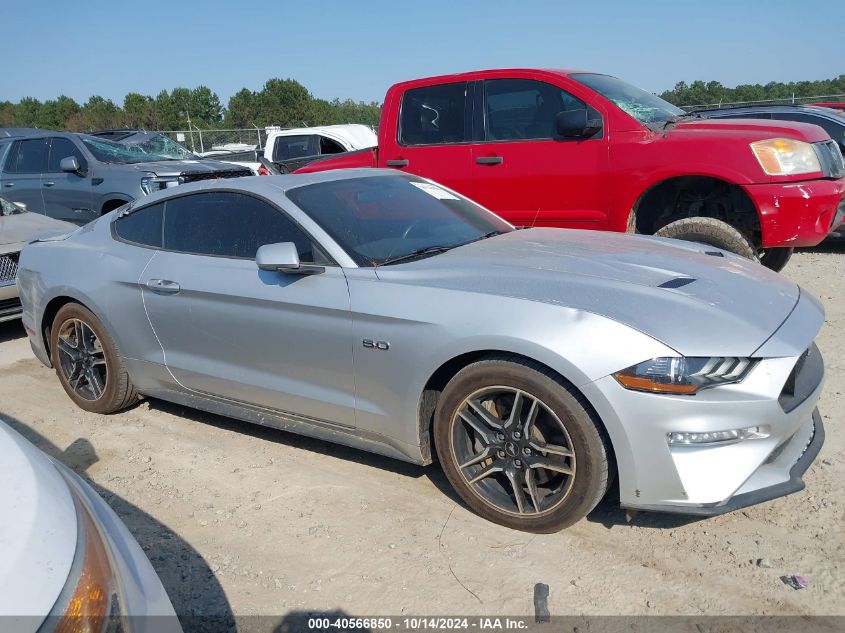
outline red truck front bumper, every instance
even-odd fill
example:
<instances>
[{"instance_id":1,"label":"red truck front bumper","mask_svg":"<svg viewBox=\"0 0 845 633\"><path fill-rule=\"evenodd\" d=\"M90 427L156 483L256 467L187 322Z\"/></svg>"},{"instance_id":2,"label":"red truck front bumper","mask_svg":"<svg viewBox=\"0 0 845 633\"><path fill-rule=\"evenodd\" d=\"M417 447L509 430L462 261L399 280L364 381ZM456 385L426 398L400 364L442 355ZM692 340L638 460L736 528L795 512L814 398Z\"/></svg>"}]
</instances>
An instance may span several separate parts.
<instances>
[{"instance_id":1,"label":"red truck front bumper","mask_svg":"<svg viewBox=\"0 0 845 633\"><path fill-rule=\"evenodd\" d=\"M758 210L761 222L763 247L802 247L813 246L821 242L835 228L834 221L840 222L845 203L845 177L838 180L817 180L783 183L745 185L744 189L748 193Z\"/></svg>"}]
</instances>

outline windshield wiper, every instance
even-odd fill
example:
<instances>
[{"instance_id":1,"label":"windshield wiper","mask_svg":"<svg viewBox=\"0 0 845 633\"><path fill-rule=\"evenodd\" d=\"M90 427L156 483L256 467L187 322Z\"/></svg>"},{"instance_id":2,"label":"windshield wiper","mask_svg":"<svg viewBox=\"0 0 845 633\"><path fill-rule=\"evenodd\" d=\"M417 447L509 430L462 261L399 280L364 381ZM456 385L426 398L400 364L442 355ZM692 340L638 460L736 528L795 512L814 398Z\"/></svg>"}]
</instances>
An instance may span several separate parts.
<instances>
[{"instance_id":1,"label":"windshield wiper","mask_svg":"<svg viewBox=\"0 0 845 633\"><path fill-rule=\"evenodd\" d=\"M408 260L446 252L456 247L454 246L430 246L418 249L405 254L386 259L379 264L381 266Z\"/></svg>"},{"instance_id":2,"label":"windshield wiper","mask_svg":"<svg viewBox=\"0 0 845 633\"><path fill-rule=\"evenodd\" d=\"M693 118L694 119L701 119L708 118L703 115L699 113L695 112L691 112L680 115L674 115L663 122L663 130L667 129L670 125L674 125L680 122L680 121Z\"/></svg>"}]
</instances>

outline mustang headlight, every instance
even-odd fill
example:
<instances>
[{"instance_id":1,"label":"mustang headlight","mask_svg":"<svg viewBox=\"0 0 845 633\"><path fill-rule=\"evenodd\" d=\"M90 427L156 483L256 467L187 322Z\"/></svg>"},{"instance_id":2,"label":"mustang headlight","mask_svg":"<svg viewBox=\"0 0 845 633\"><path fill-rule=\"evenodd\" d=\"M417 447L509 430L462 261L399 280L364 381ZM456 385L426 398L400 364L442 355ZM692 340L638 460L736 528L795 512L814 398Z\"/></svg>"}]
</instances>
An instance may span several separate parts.
<instances>
[{"instance_id":1,"label":"mustang headlight","mask_svg":"<svg viewBox=\"0 0 845 633\"><path fill-rule=\"evenodd\" d=\"M771 176L778 176L793 175L817 172L822 170L818 156L812 145L802 141L791 139L776 138L753 142L750 147L765 173Z\"/></svg>"},{"instance_id":2,"label":"mustang headlight","mask_svg":"<svg viewBox=\"0 0 845 633\"><path fill-rule=\"evenodd\" d=\"M733 357L661 357L642 362L613 374L614 378L625 388L640 391L669 394L692 395L705 388L739 382L745 377L755 363L753 359Z\"/></svg>"},{"instance_id":3,"label":"mustang headlight","mask_svg":"<svg viewBox=\"0 0 845 633\"><path fill-rule=\"evenodd\" d=\"M177 186L183 183L184 179L180 176L156 176L153 174L141 178L141 190L147 195L171 187Z\"/></svg>"}]
</instances>

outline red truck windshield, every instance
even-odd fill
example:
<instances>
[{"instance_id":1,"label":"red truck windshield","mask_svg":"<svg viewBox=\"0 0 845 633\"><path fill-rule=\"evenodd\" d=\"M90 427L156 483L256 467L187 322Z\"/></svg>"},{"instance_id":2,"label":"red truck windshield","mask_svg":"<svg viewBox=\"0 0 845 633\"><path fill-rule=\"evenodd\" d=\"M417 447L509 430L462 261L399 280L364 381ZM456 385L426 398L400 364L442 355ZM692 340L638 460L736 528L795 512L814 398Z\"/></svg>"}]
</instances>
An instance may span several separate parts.
<instances>
[{"instance_id":1,"label":"red truck windshield","mask_svg":"<svg viewBox=\"0 0 845 633\"><path fill-rule=\"evenodd\" d=\"M644 124L659 122L664 122L678 116L686 114L683 110L658 97L653 94L611 76L599 74L585 73L575 73L568 76L574 80L592 89L611 101L624 111Z\"/></svg>"}]
</instances>

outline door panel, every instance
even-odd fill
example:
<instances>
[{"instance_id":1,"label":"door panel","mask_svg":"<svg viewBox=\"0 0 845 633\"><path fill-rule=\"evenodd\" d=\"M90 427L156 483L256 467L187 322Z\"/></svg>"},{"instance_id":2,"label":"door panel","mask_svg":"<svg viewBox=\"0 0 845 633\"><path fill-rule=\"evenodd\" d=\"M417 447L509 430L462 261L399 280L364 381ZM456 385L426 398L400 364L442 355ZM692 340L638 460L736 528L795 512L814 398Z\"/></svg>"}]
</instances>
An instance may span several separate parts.
<instances>
[{"instance_id":1,"label":"door panel","mask_svg":"<svg viewBox=\"0 0 845 633\"><path fill-rule=\"evenodd\" d=\"M601 133L587 140L565 140L556 137L555 116L559 111L587 108L593 118L601 116L582 101L553 85L529 79L485 80L483 98L477 99L483 120L484 140L473 145L473 188L470 196L514 224L578 228L604 228L609 203L608 170L608 144Z\"/></svg>"},{"instance_id":2,"label":"door panel","mask_svg":"<svg viewBox=\"0 0 845 633\"><path fill-rule=\"evenodd\" d=\"M256 405L354 426L354 389L352 375L351 323L347 283L341 268L328 266L322 275L297 275L258 270L254 261L159 251L147 268L141 285L148 317L164 351L166 365L176 379L186 388Z\"/></svg>"},{"instance_id":3,"label":"door panel","mask_svg":"<svg viewBox=\"0 0 845 633\"><path fill-rule=\"evenodd\" d=\"M48 216L73 222L88 222L96 216L92 208L93 200L91 173L88 163L81 151L68 138L54 137L51 141L48 166L41 179L45 212ZM81 174L62 172L60 168L61 159L75 155L82 168Z\"/></svg>"},{"instance_id":4,"label":"door panel","mask_svg":"<svg viewBox=\"0 0 845 633\"><path fill-rule=\"evenodd\" d=\"M472 85L467 82L422 87L406 91L402 98L398 135L398 139L378 149L381 166L394 168L434 180L465 195L472 189L471 147L471 102L469 94Z\"/></svg>"}]
</instances>

